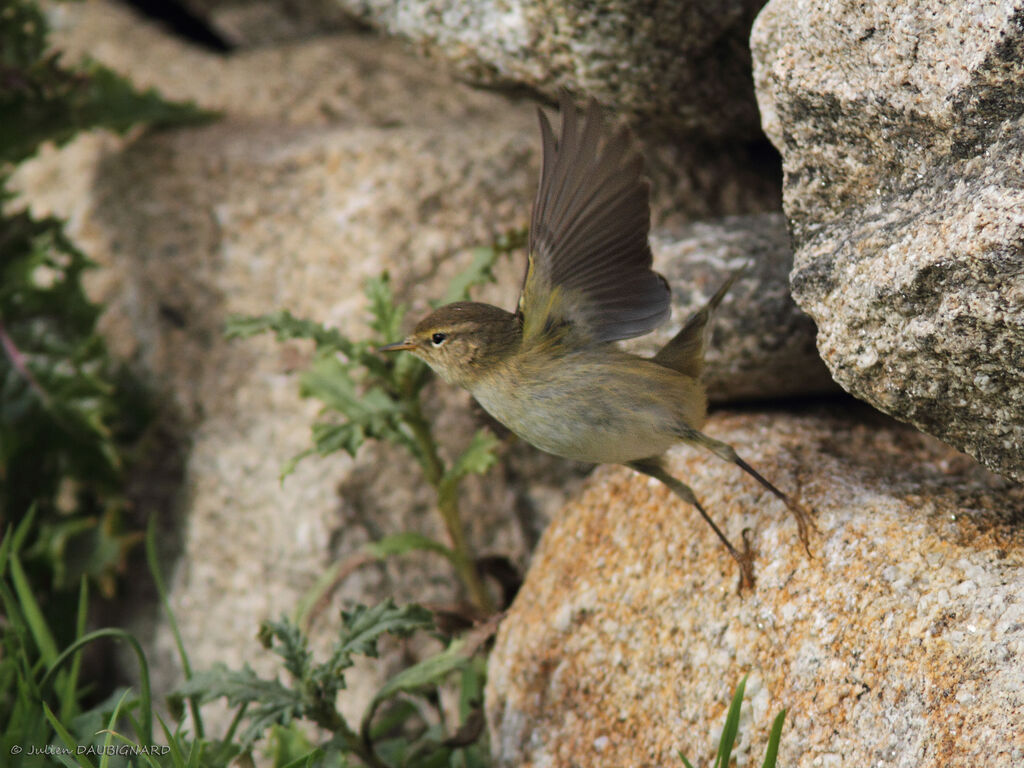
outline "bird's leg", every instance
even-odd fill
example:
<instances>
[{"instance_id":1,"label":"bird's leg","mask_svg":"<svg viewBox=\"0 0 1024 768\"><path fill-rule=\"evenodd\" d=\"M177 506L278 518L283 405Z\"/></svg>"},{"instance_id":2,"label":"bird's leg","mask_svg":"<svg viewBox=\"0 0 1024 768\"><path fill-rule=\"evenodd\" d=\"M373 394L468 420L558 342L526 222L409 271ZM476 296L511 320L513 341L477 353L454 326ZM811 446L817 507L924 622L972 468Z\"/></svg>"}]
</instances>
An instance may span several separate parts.
<instances>
[{"instance_id":1,"label":"bird's leg","mask_svg":"<svg viewBox=\"0 0 1024 768\"><path fill-rule=\"evenodd\" d=\"M745 531L744 533L744 552L740 552L735 548L701 505L690 487L678 480L668 473L657 458L629 462L626 466L660 481L685 502L695 507L710 526L740 567L741 575L739 590L742 591L744 587L752 588L754 583L753 566L753 557Z\"/></svg>"},{"instance_id":2,"label":"bird's leg","mask_svg":"<svg viewBox=\"0 0 1024 768\"><path fill-rule=\"evenodd\" d=\"M796 520L800 538L808 555L811 556L809 544L810 530L818 531L809 513L804 507L777 488L752 467L739 457L734 449L726 443L716 440L692 428L686 428L679 434L684 441L701 447L712 452L724 460L733 463L751 476L785 504Z\"/></svg>"}]
</instances>

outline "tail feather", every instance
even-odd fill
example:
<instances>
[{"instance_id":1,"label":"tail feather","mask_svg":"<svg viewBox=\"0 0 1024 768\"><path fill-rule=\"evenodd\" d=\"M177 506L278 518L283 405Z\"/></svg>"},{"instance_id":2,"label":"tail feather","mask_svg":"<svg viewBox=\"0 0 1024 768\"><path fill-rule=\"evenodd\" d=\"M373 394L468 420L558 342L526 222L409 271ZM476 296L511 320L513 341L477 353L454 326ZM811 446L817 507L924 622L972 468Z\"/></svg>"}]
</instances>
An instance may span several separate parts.
<instances>
[{"instance_id":1,"label":"tail feather","mask_svg":"<svg viewBox=\"0 0 1024 768\"><path fill-rule=\"evenodd\" d=\"M732 274L704 306L690 317L677 334L654 356L653 361L663 366L677 371L688 376L699 379L703 373L706 338L705 330L712 313L735 282L745 271L741 268Z\"/></svg>"}]
</instances>

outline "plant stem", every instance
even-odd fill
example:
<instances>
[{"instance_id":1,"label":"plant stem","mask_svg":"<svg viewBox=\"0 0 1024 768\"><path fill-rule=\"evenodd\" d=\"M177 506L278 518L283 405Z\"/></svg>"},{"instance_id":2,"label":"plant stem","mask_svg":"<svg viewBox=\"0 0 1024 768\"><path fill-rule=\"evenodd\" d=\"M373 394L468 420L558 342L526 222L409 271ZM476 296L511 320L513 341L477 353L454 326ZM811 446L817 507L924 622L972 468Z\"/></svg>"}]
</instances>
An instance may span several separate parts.
<instances>
[{"instance_id":1,"label":"plant stem","mask_svg":"<svg viewBox=\"0 0 1024 768\"><path fill-rule=\"evenodd\" d=\"M404 418L412 433L419 450L419 459L426 478L437 493L438 508L448 533L454 555L454 564L459 577L468 591L474 606L489 614L493 612L495 608L492 600L480 578L465 533L458 507L457 485L445 482L445 471L428 423L422 413L419 401L414 399L409 404L409 409Z\"/></svg>"},{"instance_id":2,"label":"plant stem","mask_svg":"<svg viewBox=\"0 0 1024 768\"><path fill-rule=\"evenodd\" d=\"M310 704L309 718L322 728L334 734L335 739L339 739L345 747L359 756L369 768L391 768L388 764L383 762L376 753L372 744L365 741L351 729L332 703L320 700Z\"/></svg>"},{"instance_id":3,"label":"plant stem","mask_svg":"<svg viewBox=\"0 0 1024 768\"><path fill-rule=\"evenodd\" d=\"M3 322L0 320L0 346L16 371L25 379L29 386L37 395L45 408L50 409L50 400L49 396L28 367L25 357L8 334Z\"/></svg>"}]
</instances>

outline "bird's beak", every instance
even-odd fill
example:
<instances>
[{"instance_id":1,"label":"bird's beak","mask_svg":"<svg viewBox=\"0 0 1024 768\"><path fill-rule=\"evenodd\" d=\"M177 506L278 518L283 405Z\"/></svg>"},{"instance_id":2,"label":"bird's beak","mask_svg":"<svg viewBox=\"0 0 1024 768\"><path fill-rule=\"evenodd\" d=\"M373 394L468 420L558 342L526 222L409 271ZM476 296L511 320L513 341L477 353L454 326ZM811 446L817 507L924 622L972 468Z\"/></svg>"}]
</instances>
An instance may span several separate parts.
<instances>
[{"instance_id":1,"label":"bird's beak","mask_svg":"<svg viewBox=\"0 0 1024 768\"><path fill-rule=\"evenodd\" d=\"M378 352L392 352L406 350L411 350L415 348L414 344L407 340L398 342L379 347L375 350Z\"/></svg>"}]
</instances>

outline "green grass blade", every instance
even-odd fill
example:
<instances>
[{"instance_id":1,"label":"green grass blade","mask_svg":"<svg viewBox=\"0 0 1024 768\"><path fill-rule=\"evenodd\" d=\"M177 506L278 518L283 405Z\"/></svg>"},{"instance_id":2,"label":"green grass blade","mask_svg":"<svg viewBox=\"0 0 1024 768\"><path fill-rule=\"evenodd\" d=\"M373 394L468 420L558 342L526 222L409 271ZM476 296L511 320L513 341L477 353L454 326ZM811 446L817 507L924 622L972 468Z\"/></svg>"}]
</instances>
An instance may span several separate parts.
<instances>
[{"instance_id":1,"label":"green grass blade","mask_svg":"<svg viewBox=\"0 0 1024 768\"><path fill-rule=\"evenodd\" d=\"M13 549L13 544L15 537L9 525L0 543L0 578L2 578L6 572L7 568L7 564L10 553Z\"/></svg>"},{"instance_id":2,"label":"green grass blade","mask_svg":"<svg viewBox=\"0 0 1024 768\"><path fill-rule=\"evenodd\" d=\"M36 504L32 504L25 516L17 526L11 538L9 552L16 554L22 550L25 540L32 529L37 512Z\"/></svg>"},{"instance_id":3,"label":"green grass blade","mask_svg":"<svg viewBox=\"0 0 1024 768\"><path fill-rule=\"evenodd\" d=\"M54 714L47 704L44 701L42 704L45 716L64 744L75 756L75 762L82 768L95 768L85 755L78 754L78 742Z\"/></svg>"},{"instance_id":4,"label":"green grass blade","mask_svg":"<svg viewBox=\"0 0 1024 768\"><path fill-rule=\"evenodd\" d=\"M61 702L60 712L62 721L68 722L77 711L78 703L78 683L82 658L81 654L76 654L71 663L70 670L62 686L62 690L58 692ZM87 623L88 613L88 584L87 577L83 575L80 584L75 636L76 640L84 635Z\"/></svg>"},{"instance_id":5,"label":"green grass blade","mask_svg":"<svg viewBox=\"0 0 1024 768\"><path fill-rule=\"evenodd\" d=\"M110 735L120 741L129 746L136 747L140 746L138 743L118 732L110 732ZM140 756L150 768L165 768L150 754L147 753ZM131 765L135 768L133 763L128 763Z\"/></svg>"},{"instance_id":6,"label":"green grass blade","mask_svg":"<svg viewBox=\"0 0 1024 768\"><path fill-rule=\"evenodd\" d=\"M159 598L173 636L181 663L184 677L188 681L192 676L192 670L189 658L172 609L168 597L168 592L160 570L156 551L155 538L156 515L151 515L148 522L145 538L145 545L147 564L157 590ZM205 731L196 697L189 697L189 706L197 739L202 740L205 735Z\"/></svg>"},{"instance_id":7,"label":"green grass blade","mask_svg":"<svg viewBox=\"0 0 1024 768\"><path fill-rule=\"evenodd\" d=\"M783 709L776 717L770 731L768 745L762 768L775 768L782 731L787 710Z\"/></svg>"},{"instance_id":8,"label":"green grass blade","mask_svg":"<svg viewBox=\"0 0 1024 768\"><path fill-rule=\"evenodd\" d=\"M749 675L745 675L737 687L736 691L728 711L726 720L720 740L718 753L715 764L715 768L728 768L729 763L738 733L740 714L746 682Z\"/></svg>"},{"instance_id":9,"label":"green grass blade","mask_svg":"<svg viewBox=\"0 0 1024 768\"><path fill-rule=\"evenodd\" d=\"M140 671L140 704L142 715L142 734L145 746L153 744L152 721L153 711L148 663L142 648L137 639L126 631L116 628L106 628L89 633L78 639L64 650L49 667L39 687L43 693L63 664L77 653L79 649L90 643L102 638L110 638L128 643L136 656Z\"/></svg>"},{"instance_id":10,"label":"green grass blade","mask_svg":"<svg viewBox=\"0 0 1024 768\"><path fill-rule=\"evenodd\" d=\"M23 614L28 627L43 660L47 666L51 666L58 655L56 643L39 606L33 594L31 585L22 567L16 552L12 550L9 554L8 561L11 579Z\"/></svg>"},{"instance_id":11,"label":"green grass blade","mask_svg":"<svg viewBox=\"0 0 1024 768\"><path fill-rule=\"evenodd\" d=\"M685 766L685 768L693 768L693 766L684 755L680 750L678 753L679 758L681 759Z\"/></svg>"},{"instance_id":12,"label":"green grass blade","mask_svg":"<svg viewBox=\"0 0 1024 768\"><path fill-rule=\"evenodd\" d=\"M180 733L171 731L162 717L157 712L156 717L168 745L171 764L175 768L188 768L199 765L199 760L201 749L195 744L189 745L189 755L187 759L183 751L183 744Z\"/></svg>"},{"instance_id":13,"label":"green grass blade","mask_svg":"<svg viewBox=\"0 0 1024 768\"><path fill-rule=\"evenodd\" d=\"M130 692L130 689L126 689L113 709L106 728L103 746L103 754L99 764L99 768L108 768L110 760L110 747L116 733L116 727L121 708Z\"/></svg>"}]
</instances>

